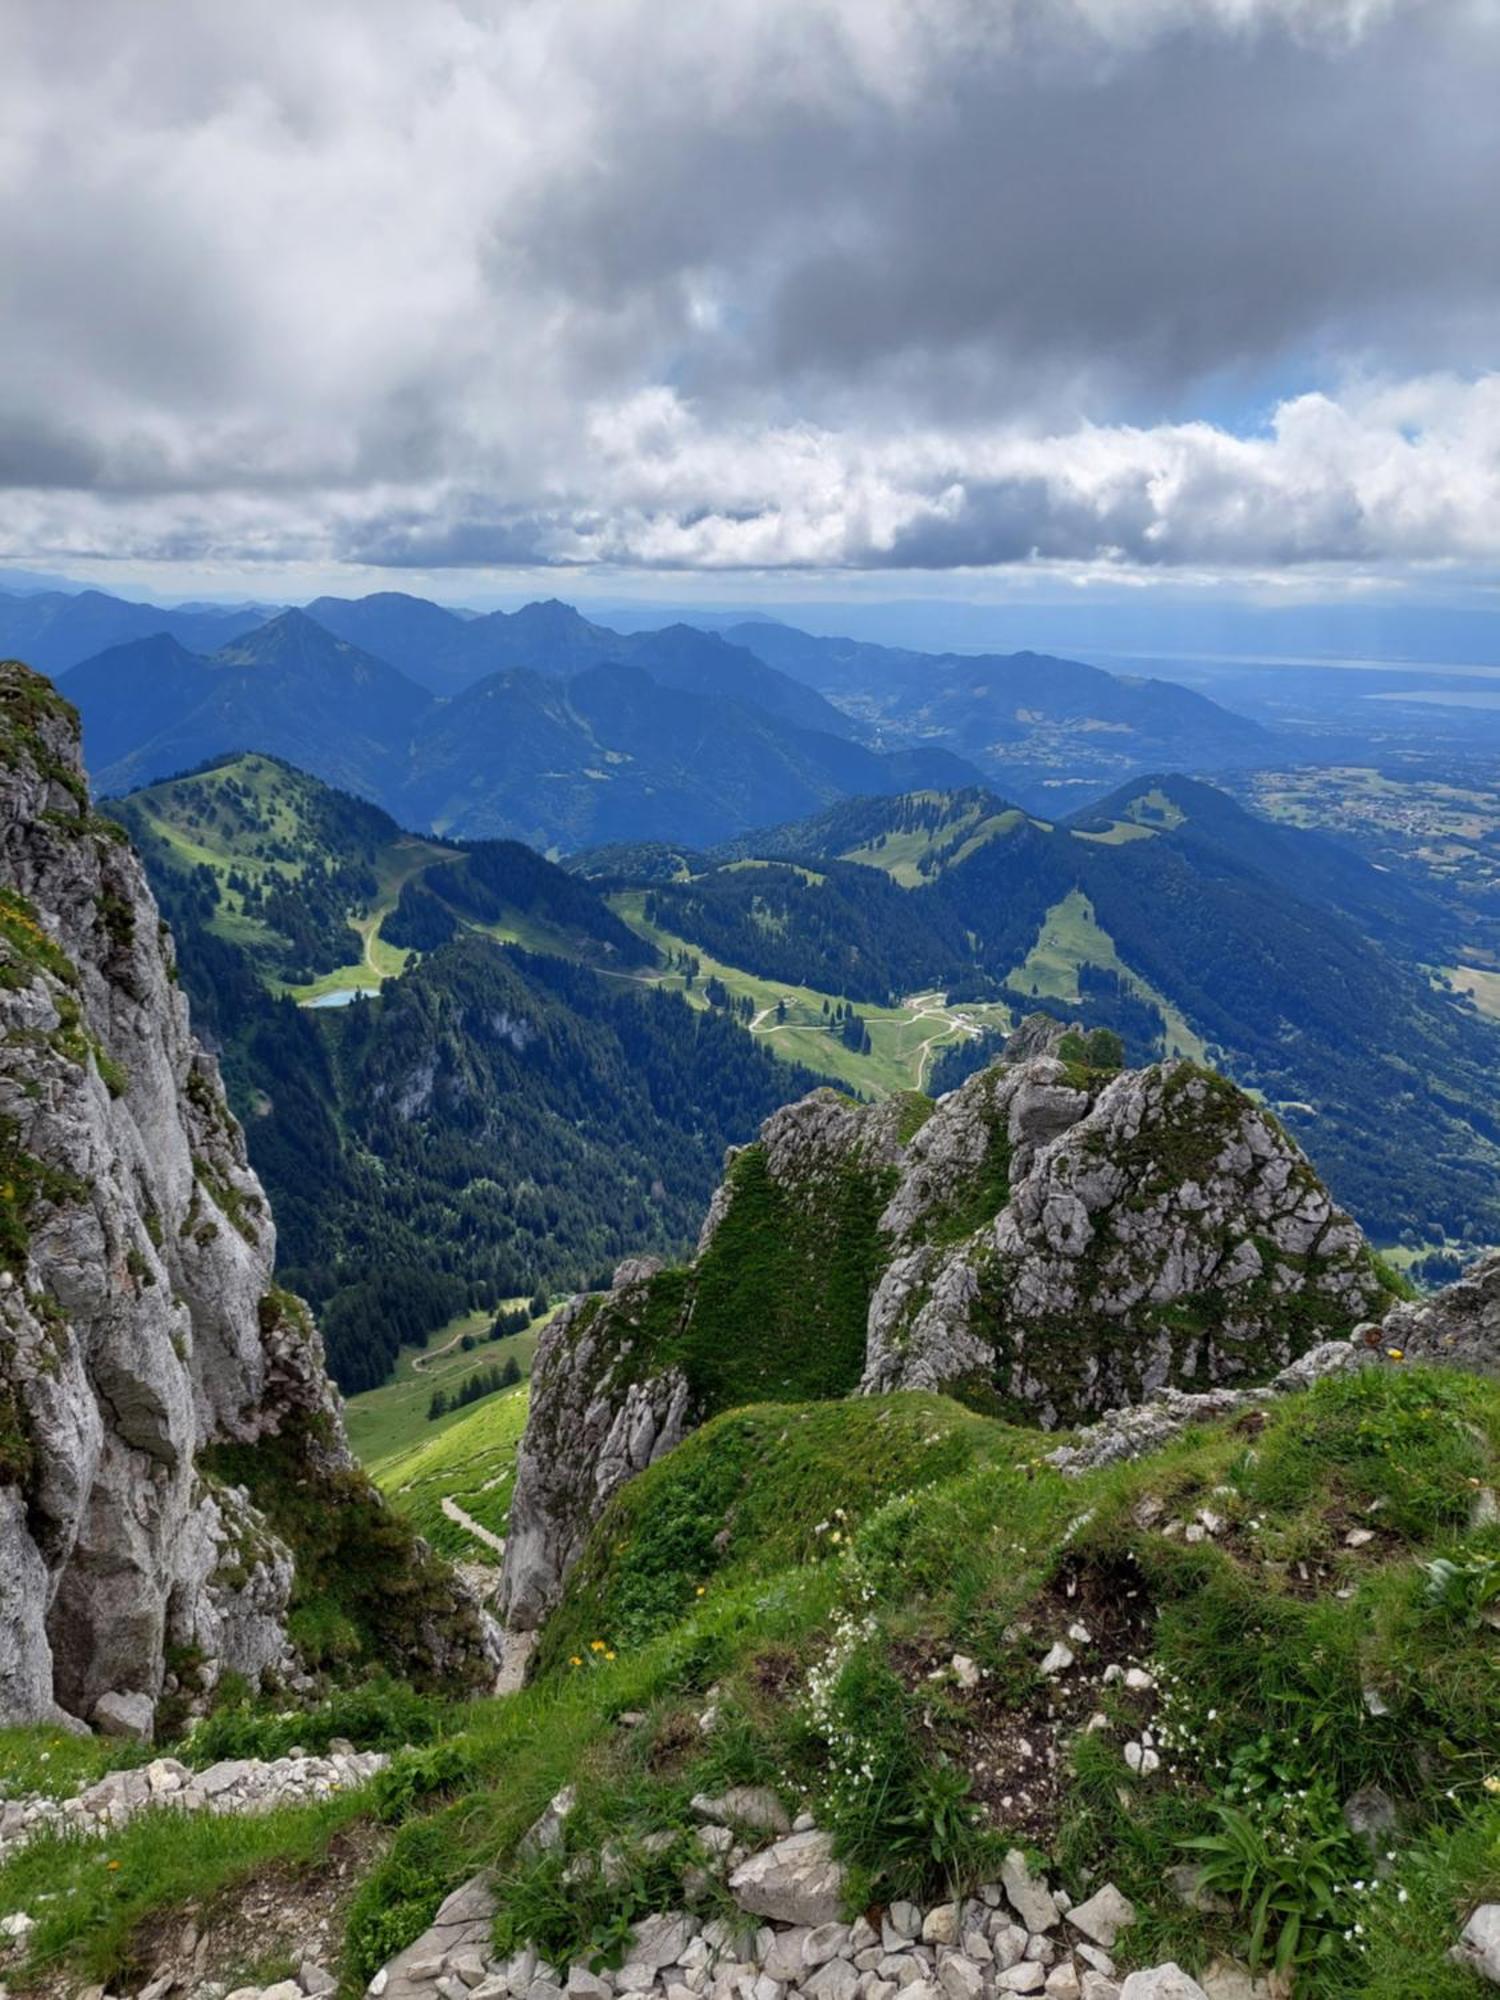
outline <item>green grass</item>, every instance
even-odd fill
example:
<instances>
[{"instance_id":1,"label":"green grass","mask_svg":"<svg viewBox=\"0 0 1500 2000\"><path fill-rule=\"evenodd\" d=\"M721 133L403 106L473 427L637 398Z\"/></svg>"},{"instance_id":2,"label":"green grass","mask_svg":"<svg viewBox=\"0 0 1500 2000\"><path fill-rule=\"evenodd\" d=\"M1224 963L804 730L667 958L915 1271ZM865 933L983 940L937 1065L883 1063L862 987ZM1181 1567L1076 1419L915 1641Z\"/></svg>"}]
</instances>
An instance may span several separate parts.
<instances>
[{"instance_id":1,"label":"green grass","mask_svg":"<svg viewBox=\"0 0 1500 2000\"><path fill-rule=\"evenodd\" d=\"M988 814L980 804L970 805L933 825L891 830L877 843L845 850L840 859L881 870L901 887L916 888L931 883L943 869L960 863L995 838L1002 837L1028 821L1028 816L1017 808L1009 808L997 814Z\"/></svg>"},{"instance_id":2,"label":"green grass","mask_svg":"<svg viewBox=\"0 0 1500 2000\"><path fill-rule=\"evenodd\" d=\"M904 1892L936 1897L987 1877L999 1847L1021 1838L1075 1896L1112 1878L1141 1912L1113 1952L1123 1969L1173 1956L1191 1969L1247 1945L1248 1914L1200 1915L1182 1907L1164 1881L1231 1800L1248 1825L1322 1840L1361 1939L1334 1936L1298 1979L1297 2000L1457 2000L1481 1990L1445 1956L1473 1902L1500 1894L1500 1691L1492 1632L1428 1588L1430 1561L1500 1559L1500 1531L1468 1526L1475 1492L1500 1480L1500 1386L1433 1368L1389 1367L1331 1381L1244 1419L1192 1429L1155 1456L1067 1482L1043 1462L1054 1441L924 1395L734 1410L617 1494L594 1530L544 1642L539 1677L519 1696L434 1715L430 1740L401 1756L369 1796L267 1821L132 1827L112 1842L41 1844L0 1869L0 1907L46 1911L36 1945L48 1964L113 1977L140 1921L288 1858L306 1866L348 1816L375 1813L395 1828L352 1908L345 1973L349 1993L422 1930L443 1894L484 1866L498 1872L501 1942L532 1938L557 1957L608 1948L634 1916L681 1901L676 1874L695 1790L764 1782L832 1830L851 1869L850 1907ZM999 1800L995 1761L1056 1728L1059 1785L1045 1821L1018 1828ZM1385 1887L1356 1891L1375 1869L1340 1829L1338 1800L1372 1782L1386 1788L1402 1818ZM1050 1641L1078 1619L1092 1630L1093 1683L1041 1682L1036 1667ZM519 1839L562 1783L579 1791L560 1854L538 1863L518 1857ZM672 1869L631 1858L614 1887L569 1864L612 1840L628 1858L657 1830L679 1839ZM1145 1780L1128 1772L1121 1747L1149 1719L1162 1747L1163 1769ZM1142 1660L1158 1680L1153 1697L1098 1682L1102 1662ZM1207 1505L1224 1520L1217 1538L1190 1545L1179 1530ZM983 1679L965 1692L944 1671L955 1651L975 1661ZM1375 1539L1351 1550L1349 1523L1372 1525ZM1294 1903L1315 1870L1292 1868ZM1110 1729L1080 1734L1095 1705ZM430 1447L458 1449L459 1425ZM1310 1913L1307 1941L1329 1931Z\"/></svg>"},{"instance_id":3,"label":"green grass","mask_svg":"<svg viewBox=\"0 0 1500 2000\"><path fill-rule=\"evenodd\" d=\"M1075 1004L1080 998L1078 971L1084 964L1118 974L1135 996L1158 1009L1166 1026L1166 1055L1180 1055L1197 1062L1206 1061L1206 1044L1189 1026L1182 1014L1154 987L1133 972L1121 960L1111 937L1098 923L1092 904L1085 892L1075 889L1048 911L1039 934L1026 959L1010 974L1009 984L1018 990L1039 997Z\"/></svg>"},{"instance_id":4,"label":"green grass","mask_svg":"<svg viewBox=\"0 0 1500 2000\"><path fill-rule=\"evenodd\" d=\"M151 1747L100 1736L80 1736L41 1725L0 1729L0 1799L38 1794L56 1798L70 1797L112 1770L132 1767L150 1760Z\"/></svg>"},{"instance_id":5,"label":"green grass","mask_svg":"<svg viewBox=\"0 0 1500 2000\"><path fill-rule=\"evenodd\" d=\"M435 865L453 860L452 852L414 836L403 836L382 852L377 863L378 892L370 908L350 918L350 926L361 942L361 955L357 963L341 967L306 985L285 989L304 1002L335 992L375 988L404 971L409 953L384 941L380 928L397 905L403 886Z\"/></svg>"},{"instance_id":6,"label":"green grass","mask_svg":"<svg viewBox=\"0 0 1500 2000\"><path fill-rule=\"evenodd\" d=\"M367 1464L375 1483L391 1502L439 1552L449 1557L486 1562L497 1560L492 1549L442 1512L445 1496L497 1536L505 1533L514 1478L515 1461L529 1406L529 1390L522 1385L484 1398L456 1415L423 1427L429 1435Z\"/></svg>"},{"instance_id":7,"label":"green grass","mask_svg":"<svg viewBox=\"0 0 1500 2000\"><path fill-rule=\"evenodd\" d=\"M868 1056L846 1048L831 1017L833 1007L848 997L805 986L766 979L721 961L698 945L646 921L643 912L646 890L619 892L608 899L618 915L667 957L687 951L699 960L701 971L690 989L679 972L623 975L684 992L691 1006L707 1008L702 988L716 976L735 997L748 997L754 1005L751 1032L784 1060L805 1065L865 1096L880 1096L922 1087L934 1051L987 1030L1008 1031L1014 1023L1010 1009L1001 1003L966 1002L949 1005L940 991L909 996L895 1006L881 1006L861 1000L850 1002L869 1029L872 1047ZM785 1007L785 1020L777 1020L778 1007Z\"/></svg>"},{"instance_id":8,"label":"green grass","mask_svg":"<svg viewBox=\"0 0 1500 2000\"><path fill-rule=\"evenodd\" d=\"M685 1617L712 1588L839 1557L864 1520L893 1490L916 1491L1031 1443L1027 1433L1011 1433L939 1396L904 1395L825 1404L768 1404L732 1411L695 1432L678 1451L628 1484L615 1499L570 1583L566 1604L545 1630L543 1660L559 1665L600 1638L615 1648L638 1645Z\"/></svg>"},{"instance_id":9,"label":"green grass","mask_svg":"<svg viewBox=\"0 0 1500 2000\"><path fill-rule=\"evenodd\" d=\"M217 1896L271 1867L309 1870L325 1858L337 1833L370 1810L367 1796L351 1792L314 1807L294 1808L259 1817L145 1813L106 1841L47 1836L32 1842L0 1869L0 1901L6 1911L25 1910L36 1918L26 1965L38 1992L54 1991L64 1966L82 1979L110 1984L133 1968L134 1944L142 1925L166 1911L202 1910Z\"/></svg>"},{"instance_id":10,"label":"green grass","mask_svg":"<svg viewBox=\"0 0 1500 2000\"><path fill-rule=\"evenodd\" d=\"M496 1313L488 1310L459 1316L431 1334L422 1349L403 1348L389 1382L346 1399L345 1418L351 1447L361 1463L370 1468L411 1447L431 1440L471 1412L455 1411L429 1422L426 1414L435 1389L451 1392L478 1369L515 1357L524 1377L529 1375L538 1336L547 1318L538 1319L527 1331L492 1343L486 1338ZM461 1343L467 1335L476 1344L466 1351Z\"/></svg>"}]
</instances>

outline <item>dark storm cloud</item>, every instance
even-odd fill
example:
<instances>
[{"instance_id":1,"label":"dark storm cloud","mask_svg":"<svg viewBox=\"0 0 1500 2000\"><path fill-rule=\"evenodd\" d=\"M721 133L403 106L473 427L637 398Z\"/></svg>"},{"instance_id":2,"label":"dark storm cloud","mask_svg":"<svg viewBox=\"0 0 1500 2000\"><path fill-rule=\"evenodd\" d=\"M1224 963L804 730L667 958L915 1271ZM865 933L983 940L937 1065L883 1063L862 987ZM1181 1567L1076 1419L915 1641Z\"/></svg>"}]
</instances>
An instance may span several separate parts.
<instances>
[{"instance_id":1,"label":"dark storm cloud","mask_svg":"<svg viewBox=\"0 0 1500 2000\"><path fill-rule=\"evenodd\" d=\"M50 549L289 551L402 567L608 561L654 566L942 566L1026 562L1390 563L1500 554L1500 321L1500 10L1481 0L724 0L713 10L662 9L643 1L277 0L254 19L182 0L51 10L0 0L8 62L0 87L0 479L11 488L0 552L40 558ZM1271 423L1237 436L1223 413L1262 398Z\"/></svg>"}]
</instances>

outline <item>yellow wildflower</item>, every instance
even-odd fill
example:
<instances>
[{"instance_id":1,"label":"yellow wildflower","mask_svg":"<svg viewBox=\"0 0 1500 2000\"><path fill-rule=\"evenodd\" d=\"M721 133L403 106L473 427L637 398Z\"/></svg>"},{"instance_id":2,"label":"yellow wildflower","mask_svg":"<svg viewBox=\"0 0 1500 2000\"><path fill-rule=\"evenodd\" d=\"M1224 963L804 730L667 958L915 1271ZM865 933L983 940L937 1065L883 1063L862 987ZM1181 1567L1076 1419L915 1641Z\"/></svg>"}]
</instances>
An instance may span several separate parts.
<instances>
[{"instance_id":1,"label":"yellow wildflower","mask_svg":"<svg viewBox=\"0 0 1500 2000\"><path fill-rule=\"evenodd\" d=\"M616 1656L615 1650L607 1649L605 1653L605 1658L610 1661L615 1660Z\"/></svg>"},{"instance_id":2,"label":"yellow wildflower","mask_svg":"<svg viewBox=\"0 0 1500 2000\"><path fill-rule=\"evenodd\" d=\"M696 1589L695 1595L698 1597L702 1597L706 1592L706 1586L699 1585Z\"/></svg>"},{"instance_id":3,"label":"yellow wildflower","mask_svg":"<svg viewBox=\"0 0 1500 2000\"><path fill-rule=\"evenodd\" d=\"M1394 1361L1399 1361L1404 1359L1404 1350L1395 1347L1387 1348L1388 1357Z\"/></svg>"},{"instance_id":4,"label":"yellow wildflower","mask_svg":"<svg viewBox=\"0 0 1500 2000\"><path fill-rule=\"evenodd\" d=\"M580 1656L575 1655L570 1657L570 1665L576 1668L581 1666L583 1662Z\"/></svg>"},{"instance_id":5,"label":"yellow wildflower","mask_svg":"<svg viewBox=\"0 0 1500 2000\"><path fill-rule=\"evenodd\" d=\"M590 1642L590 1651L597 1653L605 1651L605 1642L600 1639L596 1639Z\"/></svg>"}]
</instances>

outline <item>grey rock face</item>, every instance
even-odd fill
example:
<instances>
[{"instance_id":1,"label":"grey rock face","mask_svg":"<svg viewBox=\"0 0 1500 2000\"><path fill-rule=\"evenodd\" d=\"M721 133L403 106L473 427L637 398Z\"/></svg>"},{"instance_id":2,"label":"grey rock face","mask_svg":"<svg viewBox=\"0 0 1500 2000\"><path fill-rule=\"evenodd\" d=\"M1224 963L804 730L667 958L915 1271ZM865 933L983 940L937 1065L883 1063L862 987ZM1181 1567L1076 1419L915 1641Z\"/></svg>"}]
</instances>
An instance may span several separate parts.
<instances>
[{"instance_id":1,"label":"grey rock face","mask_svg":"<svg viewBox=\"0 0 1500 2000\"><path fill-rule=\"evenodd\" d=\"M1259 1405L1277 1396L1305 1391L1318 1380L1378 1362L1376 1355L1359 1341L1340 1340L1321 1343L1277 1374L1264 1388L1221 1389L1192 1393L1166 1388L1141 1405L1110 1410L1096 1423L1080 1431L1077 1444L1061 1446L1047 1455L1048 1462L1072 1478L1098 1467L1153 1453L1190 1424L1212 1421Z\"/></svg>"},{"instance_id":2,"label":"grey rock face","mask_svg":"<svg viewBox=\"0 0 1500 2000\"><path fill-rule=\"evenodd\" d=\"M1500 1374L1500 1252L1490 1252L1457 1280L1427 1300L1397 1305L1385 1318L1383 1336L1387 1344L1401 1349L1408 1359L1442 1361L1483 1374Z\"/></svg>"},{"instance_id":3,"label":"grey rock face","mask_svg":"<svg viewBox=\"0 0 1500 2000\"><path fill-rule=\"evenodd\" d=\"M1131 1973L1120 1989L1120 2000L1208 2000L1200 1984L1172 1961L1160 1966Z\"/></svg>"},{"instance_id":4,"label":"grey rock face","mask_svg":"<svg viewBox=\"0 0 1500 2000\"><path fill-rule=\"evenodd\" d=\"M833 1857L831 1836L813 1829L781 1840L745 1861L730 1878L730 1891L743 1910L793 1925L816 1926L836 1921L841 1914L844 1870Z\"/></svg>"},{"instance_id":5,"label":"grey rock face","mask_svg":"<svg viewBox=\"0 0 1500 2000\"><path fill-rule=\"evenodd\" d=\"M899 1187L882 1220L896 1250L872 1301L864 1389L941 1388L981 1376L1047 1426L1140 1400L1173 1381L1194 1380L1205 1387L1285 1365L1297 1351L1289 1300L1311 1301L1328 1324L1351 1327L1379 1297L1359 1230L1332 1202L1293 1143L1267 1115L1226 1081L1181 1062L1120 1074L1099 1088L1053 1054L981 1071L943 1101L907 1147ZM992 1215L965 1213L975 1190L996 1192Z\"/></svg>"},{"instance_id":6,"label":"grey rock face","mask_svg":"<svg viewBox=\"0 0 1500 2000\"><path fill-rule=\"evenodd\" d=\"M1466 1966L1495 1984L1500 1984L1500 1904L1490 1903L1476 1909L1466 1923L1459 1943L1452 1955L1457 1963Z\"/></svg>"},{"instance_id":7,"label":"grey rock face","mask_svg":"<svg viewBox=\"0 0 1500 2000\"><path fill-rule=\"evenodd\" d=\"M215 1483L198 1462L211 1443L253 1443L298 1420L323 1470L349 1467L340 1407L310 1315L273 1285L274 1226L211 1058L193 1038L167 932L128 841L88 805L74 713L41 678L13 662L0 664L0 1177L8 1196L0 1260L0 1721L147 1713L162 1690L170 1647L201 1654L208 1678L230 1668L257 1682L265 1670L295 1667L284 1633L293 1559L244 1495Z\"/></svg>"},{"instance_id":8,"label":"grey rock face","mask_svg":"<svg viewBox=\"0 0 1500 2000\"><path fill-rule=\"evenodd\" d=\"M658 1259L635 1259L619 1266L611 1293L576 1297L556 1315L542 1335L533 1369L530 1413L520 1452L498 1600L505 1623L513 1629L534 1630L554 1603L564 1575L577 1556L593 1520L618 1486L678 1444L688 1428L689 1385L676 1369L652 1375L633 1373L632 1327L646 1305L650 1280L661 1267Z\"/></svg>"}]
</instances>

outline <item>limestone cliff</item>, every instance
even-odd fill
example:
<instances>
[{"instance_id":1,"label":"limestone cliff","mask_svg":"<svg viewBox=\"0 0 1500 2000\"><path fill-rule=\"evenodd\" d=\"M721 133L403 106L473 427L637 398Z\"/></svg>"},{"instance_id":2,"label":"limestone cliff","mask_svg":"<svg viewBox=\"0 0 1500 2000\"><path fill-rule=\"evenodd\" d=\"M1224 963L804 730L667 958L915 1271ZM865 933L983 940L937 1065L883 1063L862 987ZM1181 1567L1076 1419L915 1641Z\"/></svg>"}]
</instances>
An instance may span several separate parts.
<instances>
[{"instance_id":1,"label":"limestone cliff","mask_svg":"<svg viewBox=\"0 0 1500 2000\"><path fill-rule=\"evenodd\" d=\"M610 1294L576 1301L543 1338L520 1461L500 1603L510 1623L529 1628L546 1614L598 1508L615 1488L715 1410L755 1400L936 1388L1034 1425L1074 1424L1170 1385L1195 1389L1267 1379L1320 1340L1345 1335L1388 1301L1369 1249L1278 1122L1220 1076L1180 1061L1126 1073L1090 1066L1086 1043L1036 1021L1016 1036L1005 1057L937 1103L912 1095L865 1107L823 1090L769 1119L756 1143L733 1154L688 1269L624 1268Z\"/></svg>"},{"instance_id":2,"label":"limestone cliff","mask_svg":"<svg viewBox=\"0 0 1500 2000\"><path fill-rule=\"evenodd\" d=\"M12 661L0 665L0 1557L0 1720L128 1714L148 1724L154 1702L188 1673L198 1693L228 1668L254 1681L301 1671L286 1629L296 1581L293 1551L251 1502L242 1479L210 1471L212 1458L278 1439L280 1474L355 1511L375 1508L348 1456L339 1407L310 1315L273 1285L274 1226L210 1058L193 1039L167 933L133 852L117 827L92 811L80 767L77 716L41 677ZM480 1621L432 1571L420 1596L428 1612L448 1593L446 1640L427 1644L433 1670L482 1657ZM418 1569L433 1569L421 1549L408 1553Z\"/></svg>"}]
</instances>

